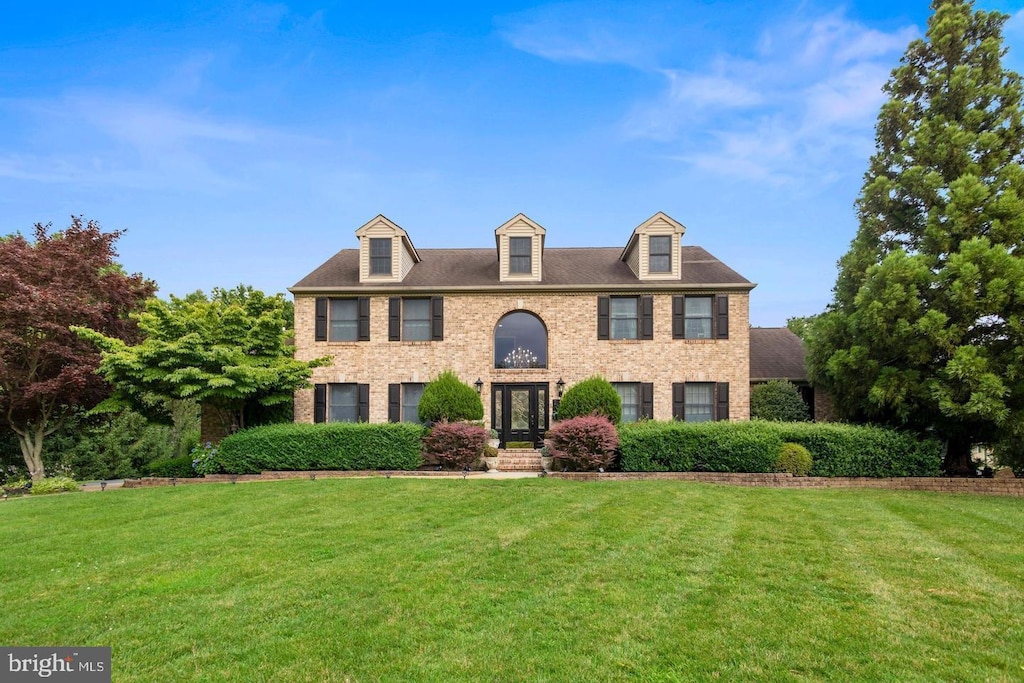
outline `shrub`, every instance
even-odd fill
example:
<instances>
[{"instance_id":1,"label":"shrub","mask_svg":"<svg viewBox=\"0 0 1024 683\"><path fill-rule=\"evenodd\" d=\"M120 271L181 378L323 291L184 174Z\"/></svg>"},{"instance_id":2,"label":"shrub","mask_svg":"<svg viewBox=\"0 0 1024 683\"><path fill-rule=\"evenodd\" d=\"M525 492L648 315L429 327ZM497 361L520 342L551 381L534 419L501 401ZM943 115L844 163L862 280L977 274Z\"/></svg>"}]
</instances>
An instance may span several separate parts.
<instances>
[{"instance_id":1,"label":"shrub","mask_svg":"<svg viewBox=\"0 0 1024 683\"><path fill-rule=\"evenodd\" d=\"M707 422L699 423L644 421L621 426L621 467L627 471L697 471L766 473L773 470L783 440L763 422Z\"/></svg>"},{"instance_id":2,"label":"shrub","mask_svg":"<svg viewBox=\"0 0 1024 683\"><path fill-rule=\"evenodd\" d=\"M166 458L154 460L149 463L144 470L148 476L159 477L166 477L189 478L197 476L192 466L193 458L189 453L175 458Z\"/></svg>"},{"instance_id":3,"label":"shrub","mask_svg":"<svg viewBox=\"0 0 1024 683\"><path fill-rule=\"evenodd\" d=\"M809 450L813 459L812 476L878 477L937 476L941 475L941 443L935 439L923 439L914 433L873 426L835 423L765 423L776 432L783 441L800 444Z\"/></svg>"},{"instance_id":4,"label":"shrub","mask_svg":"<svg viewBox=\"0 0 1024 683\"><path fill-rule=\"evenodd\" d=\"M474 388L462 382L453 371L447 370L426 385L421 396L418 408L418 414L421 421L428 423L444 421L481 420L483 416L483 405L480 397Z\"/></svg>"},{"instance_id":5,"label":"shrub","mask_svg":"<svg viewBox=\"0 0 1024 683\"><path fill-rule=\"evenodd\" d=\"M45 478L34 482L30 491L32 495L39 495L66 492L72 492L81 490L78 484L75 480L62 476L55 477Z\"/></svg>"},{"instance_id":6,"label":"shrub","mask_svg":"<svg viewBox=\"0 0 1024 683\"><path fill-rule=\"evenodd\" d=\"M217 457L217 448L208 440L205 444L195 446L189 455L192 459L192 467L195 474L202 476L209 474L216 474L221 472L221 464Z\"/></svg>"},{"instance_id":7,"label":"shrub","mask_svg":"<svg viewBox=\"0 0 1024 683\"><path fill-rule=\"evenodd\" d=\"M812 466L812 457L809 451L805 447L795 443L784 443L780 449L776 464L776 470L780 472L786 472L798 476L807 476L811 470Z\"/></svg>"},{"instance_id":8,"label":"shrub","mask_svg":"<svg viewBox=\"0 0 1024 683\"><path fill-rule=\"evenodd\" d=\"M433 426L423 440L424 452L434 456L443 467L463 470L474 468L488 441L488 432L484 427L456 422L439 422Z\"/></svg>"},{"instance_id":9,"label":"shrub","mask_svg":"<svg viewBox=\"0 0 1024 683\"><path fill-rule=\"evenodd\" d=\"M608 418L613 424L617 424L621 418L621 399L611 383L599 376L595 375L576 384L566 390L559 404L557 416L559 420L567 420L581 416L602 415Z\"/></svg>"},{"instance_id":10,"label":"shrub","mask_svg":"<svg viewBox=\"0 0 1024 683\"><path fill-rule=\"evenodd\" d=\"M619 437L613 424L608 418L600 415L586 415L569 419L556 423L549 432L548 452L550 456L569 461L580 469L608 468L613 462L619 443Z\"/></svg>"},{"instance_id":11,"label":"shrub","mask_svg":"<svg viewBox=\"0 0 1024 683\"><path fill-rule=\"evenodd\" d=\"M372 470L376 469L415 470L421 463L420 451L423 426L408 423L327 423L323 424L274 424L243 430L226 437L219 443L215 460L223 472L237 474L258 473L265 470Z\"/></svg>"},{"instance_id":12,"label":"shrub","mask_svg":"<svg viewBox=\"0 0 1024 683\"><path fill-rule=\"evenodd\" d=\"M766 383L757 385L751 389L750 400L750 415L752 419L759 419L773 421L793 422L806 421L810 418L808 407L801 396L796 386L786 380L773 380Z\"/></svg>"}]
</instances>

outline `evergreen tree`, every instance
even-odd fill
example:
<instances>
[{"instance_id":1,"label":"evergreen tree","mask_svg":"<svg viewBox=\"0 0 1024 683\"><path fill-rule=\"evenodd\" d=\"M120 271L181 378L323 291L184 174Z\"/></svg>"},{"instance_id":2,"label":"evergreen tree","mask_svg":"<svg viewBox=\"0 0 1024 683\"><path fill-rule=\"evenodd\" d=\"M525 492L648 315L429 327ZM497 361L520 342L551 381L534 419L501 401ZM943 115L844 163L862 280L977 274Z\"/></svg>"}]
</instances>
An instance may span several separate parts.
<instances>
[{"instance_id":1,"label":"evergreen tree","mask_svg":"<svg viewBox=\"0 0 1024 683\"><path fill-rule=\"evenodd\" d=\"M993 439L1024 420L1024 265L1021 249L1024 238L1024 137L1021 77L1003 68L1002 28L1008 16L995 12L975 11L971 0L935 0L926 38L913 41L883 90L891 97L878 114L875 149L857 204L860 227L848 253L842 258L832 305L816 323L809 340L809 367L814 383L831 392L838 412L849 419L887 423L936 432L947 442L946 472L965 473L971 469L970 444Z\"/></svg>"}]
</instances>

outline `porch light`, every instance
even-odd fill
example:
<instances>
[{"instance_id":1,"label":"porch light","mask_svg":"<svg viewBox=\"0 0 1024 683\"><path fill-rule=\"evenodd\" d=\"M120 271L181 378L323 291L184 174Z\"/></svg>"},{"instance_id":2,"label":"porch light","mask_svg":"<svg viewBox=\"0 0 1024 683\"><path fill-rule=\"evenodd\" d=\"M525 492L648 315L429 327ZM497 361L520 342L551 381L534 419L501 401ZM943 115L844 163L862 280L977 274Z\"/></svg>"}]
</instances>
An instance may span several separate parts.
<instances>
[{"instance_id":1,"label":"porch light","mask_svg":"<svg viewBox=\"0 0 1024 683\"><path fill-rule=\"evenodd\" d=\"M561 398L563 395L565 383L561 377L556 381L557 393L558 398Z\"/></svg>"},{"instance_id":2,"label":"porch light","mask_svg":"<svg viewBox=\"0 0 1024 683\"><path fill-rule=\"evenodd\" d=\"M479 377L474 384L475 388L479 396L482 392L483 382Z\"/></svg>"}]
</instances>

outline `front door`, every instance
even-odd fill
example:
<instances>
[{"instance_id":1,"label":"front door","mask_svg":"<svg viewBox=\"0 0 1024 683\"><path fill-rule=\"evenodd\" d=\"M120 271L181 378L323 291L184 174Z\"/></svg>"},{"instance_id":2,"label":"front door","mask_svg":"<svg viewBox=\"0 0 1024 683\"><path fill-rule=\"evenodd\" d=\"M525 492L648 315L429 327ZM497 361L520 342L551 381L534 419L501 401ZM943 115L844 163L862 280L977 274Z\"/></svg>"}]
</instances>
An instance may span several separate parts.
<instances>
[{"instance_id":1,"label":"front door","mask_svg":"<svg viewBox=\"0 0 1024 683\"><path fill-rule=\"evenodd\" d=\"M506 447L510 443L529 443L535 448L543 445L544 434L548 427L548 385L544 383L517 383L513 384L492 384L492 427L499 433L500 447Z\"/></svg>"}]
</instances>

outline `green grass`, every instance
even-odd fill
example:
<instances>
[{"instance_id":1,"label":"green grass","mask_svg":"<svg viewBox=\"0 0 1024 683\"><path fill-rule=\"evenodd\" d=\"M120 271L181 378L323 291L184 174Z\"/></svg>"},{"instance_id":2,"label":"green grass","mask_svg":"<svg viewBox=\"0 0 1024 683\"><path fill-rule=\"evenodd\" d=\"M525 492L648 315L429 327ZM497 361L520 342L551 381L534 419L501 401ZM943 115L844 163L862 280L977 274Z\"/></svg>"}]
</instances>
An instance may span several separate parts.
<instances>
[{"instance_id":1,"label":"green grass","mask_svg":"<svg viewBox=\"0 0 1024 683\"><path fill-rule=\"evenodd\" d=\"M375 478L193 486L26 498L0 503L1 644L10 645L111 645L115 681L642 681L736 680L1005 681L1024 679L1024 506L1018 499L885 491L744 489L683 482L619 482L411 480Z\"/></svg>"}]
</instances>

